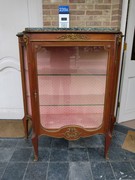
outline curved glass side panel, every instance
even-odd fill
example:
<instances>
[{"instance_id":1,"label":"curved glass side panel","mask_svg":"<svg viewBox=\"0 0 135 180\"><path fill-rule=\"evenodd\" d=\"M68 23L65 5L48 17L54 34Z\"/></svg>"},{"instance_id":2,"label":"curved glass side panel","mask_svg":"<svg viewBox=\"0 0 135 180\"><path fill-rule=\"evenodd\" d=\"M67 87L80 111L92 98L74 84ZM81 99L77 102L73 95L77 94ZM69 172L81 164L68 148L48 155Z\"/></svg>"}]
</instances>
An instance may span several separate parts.
<instances>
[{"instance_id":1,"label":"curved glass side panel","mask_svg":"<svg viewBox=\"0 0 135 180\"><path fill-rule=\"evenodd\" d=\"M24 46L23 51L23 56L24 62L23 60L24 64L25 76L25 81L26 91L26 95L27 101L26 99L27 103L27 107L28 113L30 115L32 115L31 111L32 113L31 109L31 105L30 98L31 100L30 93L30 84L28 74L28 62L26 49Z\"/></svg>"}]
</instances>

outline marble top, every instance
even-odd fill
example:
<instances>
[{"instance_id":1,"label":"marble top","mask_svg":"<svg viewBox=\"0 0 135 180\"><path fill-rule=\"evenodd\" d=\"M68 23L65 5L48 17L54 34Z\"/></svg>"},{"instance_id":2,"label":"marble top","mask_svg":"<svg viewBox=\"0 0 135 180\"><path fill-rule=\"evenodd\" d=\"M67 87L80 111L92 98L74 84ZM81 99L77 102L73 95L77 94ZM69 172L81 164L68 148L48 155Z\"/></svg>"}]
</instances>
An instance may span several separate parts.
<instances>
[{"instance_id":1,"label":"marble top","mask_svg":"<svg viewBox=\"0 0 135 180\"><path fill-rule=\"evenodd\" d=\"M104 33L118 33L120 32L118 28L105 28L101 27L97 28L91 28L93 27L89 28L78 27L70 28L56 28L52 27L54 28L46 27L33 27L29 28L25 28L25 30L24 31L17 34L17 36L20 36L24 34L25 33L35 33L42 32L40 33L45 32L89 32Z\"/></svg>"},{"instance_id":2,"label":"marble top","mask_svg":"<svg viewBox=\"0 0 135 180\"><path fill-rule=\"evenodd\" d=\"M35 27L37 28L32 27L30 28L25 28L25 31L23 32L45 32L50 31L48 32L53 31L86 31L90 32L88 31L93 32L119 32L119 29L117 28L101 28L103 27L95 28L91 28L93 27L89 28L76 27L74 28L55 28L41 27Z\"/></svg>"}]
</instances>

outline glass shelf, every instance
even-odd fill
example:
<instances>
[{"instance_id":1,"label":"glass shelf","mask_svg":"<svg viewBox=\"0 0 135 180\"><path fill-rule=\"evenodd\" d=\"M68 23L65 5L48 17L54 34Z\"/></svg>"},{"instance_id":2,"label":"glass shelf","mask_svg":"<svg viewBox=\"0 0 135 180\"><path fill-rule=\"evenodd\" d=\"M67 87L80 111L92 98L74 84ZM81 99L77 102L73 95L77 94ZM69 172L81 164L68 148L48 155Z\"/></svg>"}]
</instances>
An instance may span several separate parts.
<instances>
[{"instance_id":1,"label":"glass shelf","mask_svg":"<svg viewBox=\"0 0 135 180\"><path fill-rule=\"evenodd\" d=\"M106 74L36 74L39 76L106 76Z\"/></svg>"},{"instance_id":2,"label":"glass shelf","mask_svg":"<svg viewBox=\"0 0 135 180\"><path fill-rule=\"evenodd\" d=\"M67 95L40 95L39 98L40 106L92 106L96 105L101 106L104 104L104 94L98 95L92 94L90 95L69 95L71 96Z\"/></svg>"}]
</instances>

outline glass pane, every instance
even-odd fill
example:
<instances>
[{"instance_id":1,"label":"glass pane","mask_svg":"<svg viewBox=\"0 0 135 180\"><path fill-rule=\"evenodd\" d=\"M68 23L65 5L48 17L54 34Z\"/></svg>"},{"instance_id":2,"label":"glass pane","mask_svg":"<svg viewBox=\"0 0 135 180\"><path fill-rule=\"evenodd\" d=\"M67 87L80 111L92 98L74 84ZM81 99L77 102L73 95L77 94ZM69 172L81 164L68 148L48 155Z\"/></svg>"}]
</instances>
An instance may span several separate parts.
<instances>
[{"instance_id":1,"label":"glass pane","mask_svg":"<svg viewBox=\"0 0 135 180\"><path fill-rule=\"evenodd\" d=\"M102 124L103 118L104 101L106 81L106 74L108 54L103 47L45 47L40 50L37 55L37 70L39 93L40 117L40 121L43 127L50 129L55 129L70 125L76 125L81 126L85 128L91 128L98 127Z\"/></svg>"},{"instance_id":2,"label":"glass pane","mask_svg":"<svg viewBox=\"0 0 135 180\"><path fill-rule=\"evenodd\" d=\"M25 80L26 84L24 85L26 85L26 89L27 103L28 114L31 115L31 111L30 96L30 87L28 73L28 63L27 56L26 52L27 54L26 49L24 46L23 51L23 57L24 61L23 59L24 64L25 74Z\"/></svg>"},{"instance_id":3,"label":"glass pane","mask_svg":"<svg viewBox=\"0 0 135 180\"><path fill-rule=\"evenodd\" d=\"M49 47L47 48L42 48L42 49L38 54L37 66L38 68L38 74L86 74L93 74L91 73L98 74L105 74L106 72L107 55L106 51L104 51L103 47Z\"/></svg>"},{"instance_id":4,"label":"glass pane","mask_svg":"<svg viewBox=\"0 0 135 180\"><path fill-rule=\"evenodd\" d=\"M134 32L134 36L132 49L132 53L131 60L135 60L135 29Z\"/></svg>"},{"instance_id":5,"label":"glass pane","mask_svg":"<svg viewBox=\"0 0 135 180\"><path fill-rule=\"evenodd\" d=\"M70 125L75 125L80 126L86 128L94 128L98 127L102 124L103 106L81 106L77 105L79 106L41 106L40 108L41 118L40 116L42 126L48 129L55 129Z\"/></svg>"},{"instance_id":6,"label":"glass pane","mask_svg":"<svg viewBox=\"0 0 135 180\"><path fill-rule=\"evenodd\" d=\"M39 86L39 91L40 97L39 95L40 102L39 100L40 105L67 105L90 105L94 104L99 105L103 105L104 103L104 96L105 86L106 76L98 76L92 75L94 76L86 75L77 75L79 76L72 75L68 76L70 75L63 76L62 74L58 76L50 75L39 76L38 78Z\"/></svg>"}]
</instances>

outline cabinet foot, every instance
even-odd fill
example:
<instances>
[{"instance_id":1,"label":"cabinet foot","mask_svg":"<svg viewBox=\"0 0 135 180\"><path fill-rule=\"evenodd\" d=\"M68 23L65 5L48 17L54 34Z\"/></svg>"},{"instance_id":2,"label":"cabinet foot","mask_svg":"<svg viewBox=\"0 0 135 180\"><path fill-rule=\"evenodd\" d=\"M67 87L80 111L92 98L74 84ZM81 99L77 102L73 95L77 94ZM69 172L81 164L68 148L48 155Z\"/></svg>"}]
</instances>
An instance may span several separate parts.
<instances>
[{"instance_id":1,"label":"cabinet foot","mask_svg":"<svg viewBox=\"0 0 135 180\"><path fill-rule=\"evenodd\" d=\"M38 156L36 155L34 155L34 162L38 161Z\"/></svg>"},{"instance_id":2,"label":"cabinet foot","mask_svg":"<svg viewBox=\"0 0 135 180\"><path fill-rule=\"evenodd\" d=\"M109 149L111 141L112 136L111 133L107 133L105 139L105 153L104 151L105 155L105 157L108 161L109 157Z\"/></svg>"},{"instance_id":3,"label":"cabinet foot","mask_svg":"<svg viewBox=\"0 0 135 180\"><path fill-rule=\"evenodd\" d=\"M106 155L105 153L105 159L108 160L109 160L109 153L108 151Z\"/></svg>"},{"instance_id":4,"label":"cabinet foot","mask_svg":"<svg viewBox=\"0 0 135 180\"><path fill-rule=\"evenodd\" d=\"M34 150L34 161L37 161L38 159L38 137L35 135L33 135L32 138L32 142Z\"/></svg>"}]
</instances>

